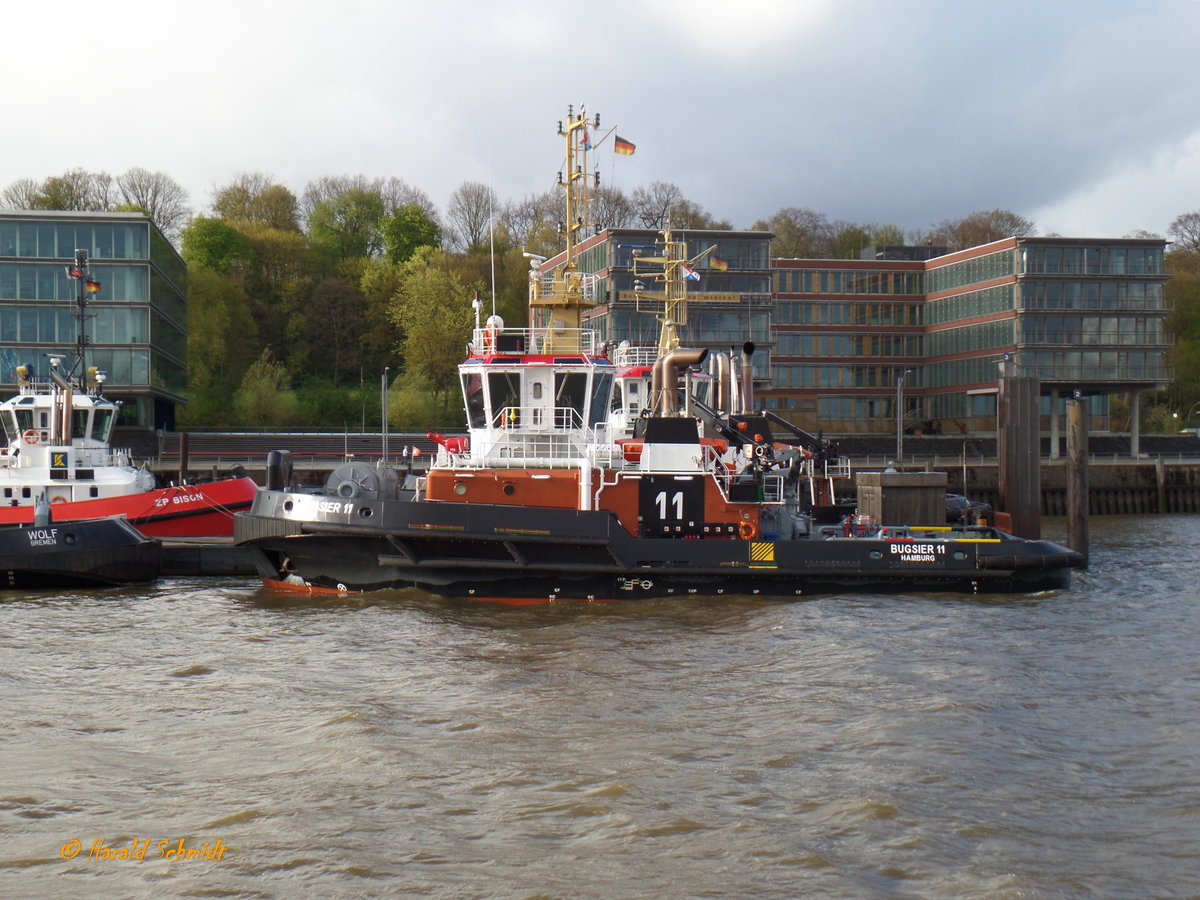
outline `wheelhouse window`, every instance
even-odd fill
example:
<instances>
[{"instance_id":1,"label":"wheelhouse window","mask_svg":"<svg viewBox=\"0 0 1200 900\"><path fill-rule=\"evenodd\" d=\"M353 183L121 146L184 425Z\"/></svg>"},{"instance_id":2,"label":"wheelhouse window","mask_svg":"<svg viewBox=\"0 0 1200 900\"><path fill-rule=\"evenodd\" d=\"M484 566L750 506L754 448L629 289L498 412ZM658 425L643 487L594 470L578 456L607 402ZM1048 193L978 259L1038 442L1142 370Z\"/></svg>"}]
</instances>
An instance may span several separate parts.
<instances>
[{"instance_id":1,"label":"wheelhouse window","mask_svg":"<svg viewBox=\"0 0 1200 900\"><path fill-rule=\"evenodd\" d=\"M88 423L91 410L83 409L77 409L72 411L72 438L86 438L89 434Z\"/></svg>"},{"instance_id":2,"label":"wheelhouse window","mask_svg":"<svg viewBox=\"0 0 1200 900\"><path fill-rule=\"evenodd\" d=\"M493 419L496 424L518 425L519 409L521 405L520 374L514 371L488 372L488 398ZM505 417L502 421L499 416Z\"/></svg>"},{"instance_id":3,"label":"wheelhouse window","mask_svg":"<svg viewBox=\"0 0 1200 900\"><path fill-rule=\"evenodd\" d=\"M555 407L557 427L579 427L584 421L584 411L587 394L588 373L584 372L556 372L555 377Z\"/></svg>"},{"instance_id":4,"label":"wheelhouse window","mask_svg":"<svg viewBox=\"0 0 1200 900\"><path fill-rule=\"evenodd\" d=\"M468 424L470 428L478 429L485 427L486 419L482 376L478 373L463 373L461 377L466 411L468 416Z\"/></svg>"},{"instance_id":5,"label":"wheelhouse window","mask_svg":"<svg viewBox=\"0 0 1200 900\"><path fill-rule=\"evenodd\" d=\"M613 374L605 372L595 374L588 421L590 427L605 421L610 404L610 400L612 392Z\"/></svg>"}]
</instances>

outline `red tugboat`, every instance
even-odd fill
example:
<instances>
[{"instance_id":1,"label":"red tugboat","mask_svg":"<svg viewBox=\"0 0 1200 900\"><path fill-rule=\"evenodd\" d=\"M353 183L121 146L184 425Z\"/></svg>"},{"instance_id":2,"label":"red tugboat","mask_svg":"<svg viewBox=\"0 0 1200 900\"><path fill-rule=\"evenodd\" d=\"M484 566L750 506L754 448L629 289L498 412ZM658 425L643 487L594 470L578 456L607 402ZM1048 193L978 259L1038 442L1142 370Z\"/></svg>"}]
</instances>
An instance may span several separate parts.
<instances>
[{"instance_id":1,"label":"red tugboat","mask_svg":"<svg viewBox=\"0 0 1200 900\"><path fill-rule=\"evenodd\" d=\"M248 508L258 487L248 476L158 489L150 471L133 466L129 451L111 448L110 440L119 405L103 396L105 373L84 363L87 340L84 330L88 260L87 250L79 250L69 273L79 281L76 304L77 349L74 365L68 366L64 357L49 357L47 373L39 375L30 364L17 367L18 394L0 404L0 419L9 445L0 451L0 525L32 523L36 499L45 493L55 522L122 515L144 535L160 537L232 536L234 512Z\"/></svg>"},{"instance_id":2,"label":"red tugboat","mask_svg":"<svg viewBox=\"0 0 1200 900\"><path fill-rule=\"evenodd\" d=\"M550 310L548 326L508 330L494 317L475 330L468 358L459 366L468 435L442 438L437 458L426 476L401 478L395 470L352 463L334 471L321 494L291 490L283 453L250 511L237 515L234 542L249 549L267 588L315 593L418 587L442 595L513 603L732 594L795 598L832 590L1033 591L1065 587L1082 556L1054 543L1017 538L993 528L842 520L834 503L834 479L849 473L833 447L765 411L752 412L747 368L738 387L729 364L713 366L711 407L692 391L693 369L705 361L707 350L679 347L669 301L685 290L683 271L689 262L666 231L658 263L664 285L664 331L653 363L648 402L629 428L628 389L613 393L622 378L645 379L639 365L613 363L581 321L590 299L573 251L587 177L567 180L567 253L550 278L531 275L530 310ZM565 130L568 171L587 173L582 136L590 122L570 114ZM739 397L738 411L723 409L731 396Z\"/></svg>"}]
</instances>

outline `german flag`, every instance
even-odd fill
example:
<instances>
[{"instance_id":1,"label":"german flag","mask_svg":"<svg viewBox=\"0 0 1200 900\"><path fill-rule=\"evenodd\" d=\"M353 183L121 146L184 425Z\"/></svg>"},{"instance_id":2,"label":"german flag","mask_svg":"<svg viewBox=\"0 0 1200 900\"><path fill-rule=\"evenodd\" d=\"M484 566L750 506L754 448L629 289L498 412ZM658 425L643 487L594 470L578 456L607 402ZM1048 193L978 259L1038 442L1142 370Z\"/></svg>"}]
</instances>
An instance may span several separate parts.
<instances>
[{"instance_id":1,"label":"german flag","mask_svg":"<svg viewBox=\"0 0 1200 900\"><path fill-rule=\"evenodd\" d=\"M714 269L721 271L727 271L729 267L729 263L714 256L709 257L709 266Z\"/></svg>"},{"instance_id":2,"label":"german flag","mask_svg":"<svg viewBox=\"0 0 1200 900\"><path fill-rule=\"evenodd\" d=\"M98 280L88 277L85 281L85 287L87 291L93 293L101 291L101 284Z\"/></svg>"},{"instance_id":3,"label":"german flag","mask_svg":"<svg viewBox=\"0 0 1200 900\"><path fill-rule=\"evenodd\" d=\"M614 149L616 153L624 155L633 155L636 148L635 144L626 140L619 136L615 137Z\"/></svg>"}]
</instances>

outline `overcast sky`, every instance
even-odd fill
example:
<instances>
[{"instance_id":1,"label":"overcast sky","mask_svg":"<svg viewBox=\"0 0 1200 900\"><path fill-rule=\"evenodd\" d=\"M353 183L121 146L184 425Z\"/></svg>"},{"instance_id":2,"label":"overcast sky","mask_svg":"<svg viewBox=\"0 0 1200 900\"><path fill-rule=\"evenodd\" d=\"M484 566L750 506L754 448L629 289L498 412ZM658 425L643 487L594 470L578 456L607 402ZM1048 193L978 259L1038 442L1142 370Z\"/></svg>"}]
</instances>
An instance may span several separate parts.
<instances>
[{"instance_id":1,"label":"overcast sky","mask_svg":"<svg viewBox=\"0 0 1200 900\"><path fill-rule=\"evenodd\" d=\"M300 195L310 179L325 175L397 176L427 193L441 210L455 187L467 180L490 183L503 201L550 189L563 158L555 124L580 103L637 147L634 157L614 157L610 136L596 159L604 182L628 191L655 181L671 182L716 217L744 228L786 206L808 207L835 219L920 229L982 209L1005 208L1034 220L1041 234L1121 236L1139 228L1163 234L1176 215L1200 208L1200 0L904 0L614 0L590 4L512 0L293 0L289 3L217 0L65 2L6 7L0 81L4 86L0 188L23 176L40 179L78 167L117 175L134 166L167 173L186 188L197 212L209 207L213 190L243 171L262 171Z\"/></svg>"}]
</instances>

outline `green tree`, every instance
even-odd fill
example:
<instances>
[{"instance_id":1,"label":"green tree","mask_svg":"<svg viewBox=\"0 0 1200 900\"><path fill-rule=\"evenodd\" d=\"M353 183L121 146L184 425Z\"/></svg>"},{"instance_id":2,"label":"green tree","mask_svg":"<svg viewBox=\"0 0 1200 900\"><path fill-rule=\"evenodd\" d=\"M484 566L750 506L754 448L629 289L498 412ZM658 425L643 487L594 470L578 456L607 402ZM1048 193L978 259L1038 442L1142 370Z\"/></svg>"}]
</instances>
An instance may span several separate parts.
<instances>
[{"instance_id":1,"label":"green tree","mask_svg":"<svg viewBox=\"0 0 1200 900\"><path fill-rule=\"evenodd\" d=\"M861 226L850 223L837 223L833 226L836 230L834 241L836 257L840 259L857 259L864 248L871 245L871 237L867 229Z\"/></svg>"},{"instance_id":2,"label":"green tree","mask_svg":"<svg viewBox=\"0 0 1200 900\"><path fill-rule=\"evenodd\" d=\"M306 343L319 351L313 354L312 368L330 377L334 387L348 370L358 374L361 361L360 338L367 300L352 282L344 278L322 280L313 290L305 320L308 326Z\"/></svg>"},{"instance_id":3,"label":"green tree","mask_svg":"<svg viewBox=\"0 0 1200 900\"><path fill-rule=\"evenodd\" d=\"M417 203L411 203L399 207L383 219L381 226L386 258L392 263L402 263L410 259L419 247L440 247L442 238L441 227Z\"/></svg>"},{"instance_id":4,"label":"green tree","mask_svg":"<svg viewBox=\"0 0 1200 900\"><path fill-rule=\"evenodd\" d=\"M383 202L377 193L357 188L353 188L335 197L317 204L309 219L309 245L325 259L335 264L348 258L376 256L382 252L384 242L381 227L384 216Z\"/></svg>"},{"instance_id":5,"label":"green tree","mask_svg":"<svg viewBox=\"0 0 1200 900\"><path fill-rule=\"evenodd\" d=\"M42 183L37 208L48 210L89 211L110 211L116 203L112 177L105 172L92 173L77 167L59 176L51 176Z\"/></svg>"},{"instance_id":6,"label":"green tree","mask_svg":"<svg viewBox=\"0 0 1200 900\"><path fill-rule=\"evenodd\" d=\"M439 222L435 206L424 192L409 185L398 177L372 179L361 175L322 176L308 183L301 200L301 214L307 222L318 204L335 199L353 188L378 195L383 205L384 211L388 215L404 205L417 204L432 221Z\"/></svg>"},{"instance_id":7,"label":"green tree","mask_svg":"<svg viewBox=\"0 0 1200 900\"><path fill-rule=\"evenodd\" d=\"M189 264L205 268L223 274L242 269L250 264L253 254L249 239L245 234L221 219L196 216L183 231L181 237L182 246L181 255Z\"/></svg>"},{"instance_id":8,"label":"green tree","mask_svg":"<svg viewBox=\"0 0 1200 900\"><path fill-rule=\"evenodd\" d=\"M871 236L871 244L878 247L889 246L900 246L905 244L905 237L903 231L897 226L893 224L886 224L875 227L872 231Z\"/></svg>"},{"instance_id":9,"label":"green tree","mask_svg":"<svg viewBox=\"0 0 1200 900\"><path fill-rule=\"evenodd\" d=\"M256 329L248 307L245 294L238 284L220 276L212 269L193 264L189 266L188 317L188 359L189 399L180 416L185 423L195 425L223 425L233 423L233 398L250 362L258 351Z\"/></svg>"},{"instance_id":10,"label":"green tree","mask_svg":"<svg viewBox=\"0 0 1200 900\"><path fill-rule=\"evenodd\" d=\"M524 257L520 248L513 248L498 259L495 293L496 310L508 327L528 327L528 309L530 260Z\"/></svg>"},{"instance_id":11,"label":"green tree","mask_svg":"<svg viewBox=\"0 0 1200 900\"><path fill-rule=\"evenodd\" d=\"M1173 251L1166 256L1167 269L1173 274L1164 287L1164 298L1172 310L1167 324L1176 339L1170 357L1174 372L1174 380L1167 390L1167 401L1174 411L1178 411L1182 420L1179 427L1197 427L1200 423L1200 417L1188 415L1194 405L1200 401L1200 251Z\"/></svg>"},{"instance_id":12,"label":"green tree","mask_svg":"<svg viewBox=\"0 0 1200 900\"><path fill-rule=\"evenodd\" d=\"M392 316L405 335L402 342L406 374L426 378L438 408L445 417L452 388L457 385L457 366L462 361L465 345L470 335L472 324L471 298L474 290L482 288L481 284L466 286L449 264L447 253L429 248L421 248L404 266L402 288L393 301Z\"/></svg>"},{"instance_id":13,"label":"green tree","mask_svg":"<svg viewBox=\"0 0 1200 900\"><path fill-rule=\"evenodd\" d=\"M292 374L300 375L307 359L307 326L302 322L315 281L313 258L303 234L248 223L244 228L253 253L253 262L243 280L263 346L274 348L279 358L285 359Z\"/></svg>"},{"instance_id":14,"label":"green tree","mask_svg":"<svg viewBox=\"0 0 1200 900\"><path fill-rule=\"evenodd\" d=\"M276 359L269 348L263 350L258 359L249 366L234 397L234 412L238 421L258 427L276 427L292 425L298 421L300 411L298 402L293 392L289 390L290 384L285 367Z\"/></svg>"},{"instance_id":15,"label":"green tree","mask_svg":"<svg viewBox=\"0 0 1200 900\"><path fill-rule=\"evenodd\" d=\"M288 232L300 232L298 200L288 188L272 181L271 177L262 173L243 172L232 181L214 192L213 208L220 217L239 227L248 225Z\"/></svg>"},{"instance_id":16,"label":"green tree","mask_svg":"<svg viewBox=\"0 0 1200 900\"><path fill-rule=\"evenodd\" d=\"M358 286L365 299L364 325L360 340L363 367L367 371L380 371L387 365L399 370L402 362L401 349L402 331L392 316L392 302L403 282L402 266L383 259L366 259L363 263L358 282Z\"/></svg>"},{"instance_id":17,"label":"green tree","mask_svg":"<svg viewBox=\"0 0 1200 900\"><path fill-rule=\"evenodd\" d=\"M300 232L298 217L298 202L296 196L284 185L274 184L264 190L258 197L258 211L262 224L281 231L292 232Z\"/></svg>"},{"instance_id":18,"label":"green tree","mask_svg":"<svg viewBox=\"0 0 1200 900\"><path fill-rule=\"evenodd\" d=\"M434 402L430 382L419 372L405 372L388 391L388 410L389 426L397 431L424 430L432 426L441 427L462 427L461 416L453 418L444 410L438 408Z\"/></svg>"},{"instance_id":19,"label":"green tree","mask_svg":"<svg viewBox=\"0 0 1200 900\"><path fill-rule=\"evenodd\" d=\"M354 385L344 385L336 386L323 379L314 379L294 389L300 410L300 421L303 426L331 430L339 426L348 430L354 427L378 427L381 419L379 408L379 389L377 380L372 386L360 386L356 372Z\"/></svg>"}]
</instances>

